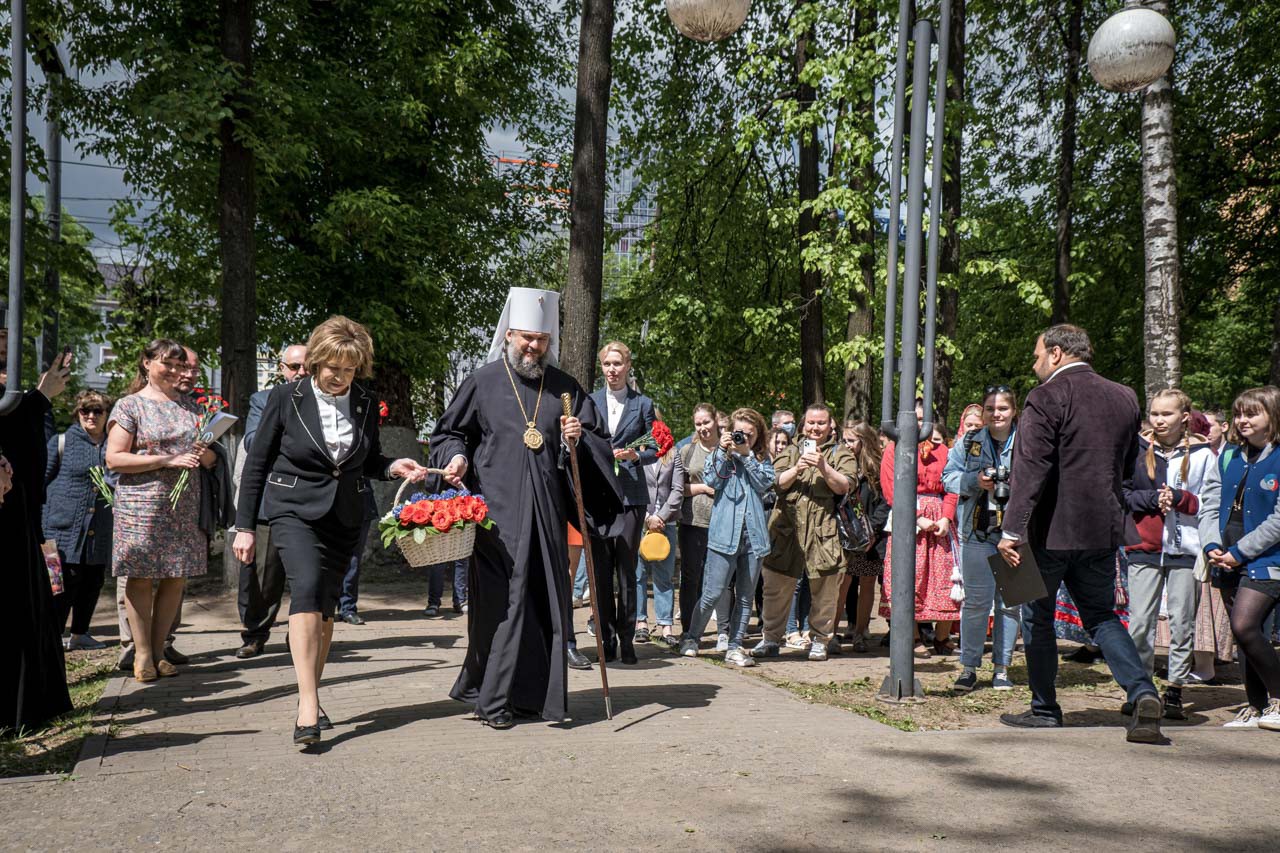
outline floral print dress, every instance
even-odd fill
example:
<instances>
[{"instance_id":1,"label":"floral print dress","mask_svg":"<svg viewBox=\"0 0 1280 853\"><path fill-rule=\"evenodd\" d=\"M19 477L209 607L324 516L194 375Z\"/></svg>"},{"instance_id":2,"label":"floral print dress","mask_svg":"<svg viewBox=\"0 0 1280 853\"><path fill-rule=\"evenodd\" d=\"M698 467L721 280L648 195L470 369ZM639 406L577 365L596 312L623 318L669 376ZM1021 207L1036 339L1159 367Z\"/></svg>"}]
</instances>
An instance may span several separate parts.
<instances>
[{"instance_id":1,"label":"floral print dress","mask_svg":"<svg viewBox=\"0 0 1280 853\"><path fill-rule=\"evenodd\" d=\"M198 522L201 484L200 472L193 469L187 487L174 508L168 498L180 475L180 469L163 468L142 473L121 473L115 496L112 558L114 577L162 579L167 578L187 578L206 574L208 563L208 539ZM189 398L159 401L135 393L120 400L113 409L107 429L115 425L133 435L133 452L145 455L171 455L191 450L200 418L200 408Z\"/></svg>"}]
</instances>

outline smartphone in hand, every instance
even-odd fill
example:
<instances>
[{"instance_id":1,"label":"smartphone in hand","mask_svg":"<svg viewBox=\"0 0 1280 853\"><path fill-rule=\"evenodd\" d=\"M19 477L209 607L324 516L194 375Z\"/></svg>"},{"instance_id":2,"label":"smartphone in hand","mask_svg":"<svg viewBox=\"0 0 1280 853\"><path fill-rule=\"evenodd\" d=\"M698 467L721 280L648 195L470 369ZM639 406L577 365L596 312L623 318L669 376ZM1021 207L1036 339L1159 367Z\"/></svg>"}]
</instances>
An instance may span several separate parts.
<instances>
[{"instance_id":1,"label":"smartphone in hand","mask_svg":"<svg viewBox=\"0 0 1280 853\"><path fill-rule=\"evenodd\" d=\"M802 453L806 454L816 452L818 448L816 440L807 437L802 444Z\"/></svg>"}]
</instances>

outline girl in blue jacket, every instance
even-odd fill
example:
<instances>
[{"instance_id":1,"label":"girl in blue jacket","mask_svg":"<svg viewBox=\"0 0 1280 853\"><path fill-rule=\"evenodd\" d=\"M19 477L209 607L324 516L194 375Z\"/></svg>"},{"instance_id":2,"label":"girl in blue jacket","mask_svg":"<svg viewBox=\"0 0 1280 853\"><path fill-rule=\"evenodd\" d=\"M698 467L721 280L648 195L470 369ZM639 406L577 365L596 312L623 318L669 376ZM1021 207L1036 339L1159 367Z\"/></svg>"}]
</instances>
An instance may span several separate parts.
<instances>
[{"instance_id":1,"label":"girl in blue jacket","mask_svg":"<svg viewBox=\"0 0 1280 853\"><path fill-rule=\"evenodd\" d=\"M1253 727L1280 731L1280 660L1261 628L1280 600L1280 455L1275 451L1280 441L1280 388L1267 386L1242 392L1233 405L1229 442L1206 480L1200 515L1200 533L1204 551L1230 610L1232 631L1241 650L1248 704L1227 727Z\"/></svg>"}]
</instances>

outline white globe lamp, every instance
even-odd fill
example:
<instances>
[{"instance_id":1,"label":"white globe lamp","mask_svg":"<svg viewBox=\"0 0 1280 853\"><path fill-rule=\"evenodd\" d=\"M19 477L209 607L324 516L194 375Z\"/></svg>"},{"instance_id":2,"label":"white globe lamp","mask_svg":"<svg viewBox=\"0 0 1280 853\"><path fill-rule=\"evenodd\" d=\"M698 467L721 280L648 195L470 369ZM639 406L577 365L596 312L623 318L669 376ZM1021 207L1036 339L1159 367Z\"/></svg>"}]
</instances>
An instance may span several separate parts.
<instances>
[{"instance_id":1,"label":"white globe lamp","mask_svg":"<svg viewBox=\"0 0 1280 853\"><path fill-rule=\"evenodd\" d=\"M1171 23L1159 12L1144 8L1126 8L1107 19L1094 33L1088 45L1087 60L1090 73L1103 88L1117 92L1134 92L1145 88L1158 80L1167 72L1173 61L1176 35Z\"/></svg>"},{"instance_id":2,"label":"white globe lamp","mask_svg":"<svg viewBox=\"0 0 1280 853\"><path fill-rule=\"evenodd\" d=\"M703 42L710 42L724 39L739 29L745 20L750 8L751 0L665 0L667 12L674 25L685 36Z\"/></svg>"}]
</instances>

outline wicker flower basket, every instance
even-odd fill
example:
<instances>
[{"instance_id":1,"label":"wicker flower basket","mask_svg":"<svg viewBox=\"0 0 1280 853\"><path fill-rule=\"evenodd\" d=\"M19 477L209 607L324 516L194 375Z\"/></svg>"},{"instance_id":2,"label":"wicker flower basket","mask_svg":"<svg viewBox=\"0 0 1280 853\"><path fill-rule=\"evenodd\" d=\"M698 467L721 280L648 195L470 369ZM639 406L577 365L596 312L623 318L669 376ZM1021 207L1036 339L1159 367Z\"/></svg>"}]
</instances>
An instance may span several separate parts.
<instances>
[{"instance_id":1,"label":"wicker flower basket","mask_svg":"<svg viewBox=\"0 0 1280 853\"><path fill-rule=\"evenodd\" d=\"M420 544L412 535L398 536L396 541L410 566L421 567L451 562L469 557L473 553L477 524L469 523L460 528L444 533L428 534ZM404 491L411 483L406 479L398 489L393 504L401 503ZM438 469L429 469L432 474L444 473Z\"/></svg>"}]
</instances>

